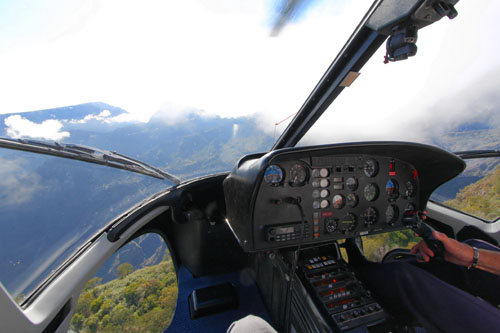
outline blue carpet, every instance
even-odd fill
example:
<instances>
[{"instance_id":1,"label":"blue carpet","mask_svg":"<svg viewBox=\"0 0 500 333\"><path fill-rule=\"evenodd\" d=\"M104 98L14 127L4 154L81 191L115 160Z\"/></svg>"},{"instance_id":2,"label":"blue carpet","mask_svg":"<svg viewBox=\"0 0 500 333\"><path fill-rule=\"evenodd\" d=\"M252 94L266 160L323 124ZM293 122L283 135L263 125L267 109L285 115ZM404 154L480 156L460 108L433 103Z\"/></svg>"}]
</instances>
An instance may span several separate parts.
<instances>
[{"instance_id":1,"label":"blue carpet","mask_svg":"<svg viewBox=\"0 0 500 333\"><path fill-rule=\"evenodd\" d=\"M257 287L247 271L245 270L219 275L214 275L197 278L193 278L190 272L184 266L180 266L178 274L178 295L176 311L172 322L165 332L169 333L176 332L226 332L230 324L234 321L242 318L249 314L251 314L261 317L270 323L270 317L262 301ZM194 289L217 285L226 282L231 282L237 289L239 308L191 320L189 312L188 297Z\"/></svg>"}]
</instances>

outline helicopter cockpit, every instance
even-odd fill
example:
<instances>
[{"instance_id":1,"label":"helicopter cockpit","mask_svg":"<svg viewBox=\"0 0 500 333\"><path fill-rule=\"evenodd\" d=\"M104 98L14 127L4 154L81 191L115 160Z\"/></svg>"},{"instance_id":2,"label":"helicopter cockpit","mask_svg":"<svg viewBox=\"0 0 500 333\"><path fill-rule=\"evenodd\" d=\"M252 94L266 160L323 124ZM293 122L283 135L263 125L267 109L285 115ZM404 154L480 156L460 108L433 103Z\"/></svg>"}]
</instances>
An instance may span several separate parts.
<instances>
[{"instance_id":1,"label":"helicopter cockpit","mask_svg":"<svg viewBox=\"0 0 500 333\"><path fill-rule=\"evenodd\" d=\"M269 150L261 153L235 152L241 157L230 171L219 172L209 159L199 159L213 172L182 180L156 168L147 169L157 178L170 180L169 184L137 190L141 194L130 209L115 216L114 210L101 204L112 219L93 229L85 229L90 236L80 245L59 250L66 255L47 273L17 294L0 285L0 304L5 312L1 317L7 331L45 332L56 331L117 331L124 328L153 327L172 332L198 331L217 332L226 330L233 321L250 314L261 317L280 332L374 332L413 331L420 323L406 322L384 304L384 300L367 286L351 259L348 249L353 246L363 249L366 238L396 232L417 233L438 252L441 245L429 232L434 228L458 240L481 238L497 245L500 240L500 220L486 220L430 200L439 187L461 174L466 167L465 159L500 156L496 137L486 144L486 150L451 153L434 145L402 141L366 141L309 145L306 139L334 101L355 82L367 61L383 47L380 65L390 67L417 55L417 35L420 30L445 18L454 19L458 14L455 7L459 0L376 0L291 121ZM32 140L0 140L3 148L69 158L138 172L140 161L112 152L65 144L46 145ZM147 249L140 243L151 232L165 243L164 247L149 246L154 252L148 257L141 252L141 263L160 258L162 265L171 264L169 271L156 268L159 278L152 278L140 265L138 283L122 262L133 257L129 252L120 260L112 256L131 247ZM381 255L380 262L398 261L412 256L408 250L397 248ZM289 1L272 34L279 34L287 17L301 1ZM102 284L95 274L102 271L109 275L121 265L123 272ZM380 117L388 122L387 131L400 126L388 116ZM381 100L394 105L389 87ZM123 129L125 146L133 141L134 136ZM203 140L196 137L195 144L185 146L196 151ZM118 182L113 174L102 188ZM150 132L155 139L162 127L154 127ZM145 156L161 155L148 147ZM188 156L187 169L198 167ZM127 205L121 192L113 197ZM88 195L83 203L100 201ZM470 174L467 185L480 178ZM233 123L232 132L235 138L239 124ZM100 114L80 120L99 120ZM134 326L131 319L138 319L143 326ZM45 266L34 271L48 271L53 266ZM207 135L213 135L219 128L210 128ZM68 226L64 216L59 225ZM328 129L329 123L324 120L321 125Z\"/></svg>"}]
</instances>

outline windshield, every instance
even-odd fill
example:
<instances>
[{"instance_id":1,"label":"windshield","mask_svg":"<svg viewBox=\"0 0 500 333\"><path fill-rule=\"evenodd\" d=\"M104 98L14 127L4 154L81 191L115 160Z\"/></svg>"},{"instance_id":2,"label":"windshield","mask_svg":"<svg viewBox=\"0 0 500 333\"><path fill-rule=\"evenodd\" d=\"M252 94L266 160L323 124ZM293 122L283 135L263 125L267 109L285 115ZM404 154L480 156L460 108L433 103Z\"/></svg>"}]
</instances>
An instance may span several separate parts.
<instances>
[{"instance_id":1,"label":"windshield","mask_svg":"<svg viewBox=\"0 0 500 333\"><path fill-rule=\"evenodd\" d=\"M183 180L229 170L244 154L268 151L359 22L372 1L339 2L319 1L302 2L279 28L281 6L287 1L120 1L72 1L0 1L0 136L30 142L37 141L36 147L68 151L89 158L119 153L144 162ZM19 304L68 257L113 219L141 201L172 186L172 182L87 162L9 149L0 147L1 176L0 187L0 281ZM65 143L94 148L77 149Z\"/></svg>"},{"instance_id":2,"label":"windshield","mask_svg":"<svg viewBox=\"0 0 500 333\"><path fill-rule=\"evenodd\" d=\"M85 145L118 152L147 163L184 179L229 170L240 157L248 153L268 151L290 120L282 121L297 111L345 41L357 25L372 1L338 2L320 1L300 2L278 30L284 1L147 1L86 1L61 4L53 0L42 4L36 1L4 1L0 6L0 66L1 76L0 124L3 137L52 140Z\"/></svg>"}]
</instances>

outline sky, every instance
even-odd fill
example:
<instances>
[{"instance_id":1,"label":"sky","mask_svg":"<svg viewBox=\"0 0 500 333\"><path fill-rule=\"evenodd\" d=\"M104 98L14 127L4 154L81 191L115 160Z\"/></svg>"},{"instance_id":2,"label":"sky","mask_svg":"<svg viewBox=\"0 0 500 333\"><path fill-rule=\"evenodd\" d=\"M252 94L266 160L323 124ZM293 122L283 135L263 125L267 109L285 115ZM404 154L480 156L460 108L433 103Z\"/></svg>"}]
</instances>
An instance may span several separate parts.
<instances>
[{"instance_id":1,"label":"sky","mask_svg":"<svg viewBox=\"0 0 500 333\"><path fill-rule=\"evenodd\" d=\"M301 16L289 23L278 37L269 37L275 2L271 0L242 1L224 0L207 1L197 0L169 1L94 0L76 1L49 0L42 2L34 0L0 1L0 113L15 113L99 101L123 108L134 118L146 121L156 112L178 120L186 110L199 109L205 113L224 117L255 116L262 128L271 133L275 128L275 124L298 110L371 4L369 0L346 1L315 0ZM305 143L325 143L333 140L394 139L422 139L423 134L450 127L459 122L479 116L488 117L493 112L491 106L477 105L478 99L496 90L500 65L498 37L500 1L461 1L456 5L459 15L455 20L443 19L438 23L419 31L418 55L406 61L386 65L382 63L385 51L382 47L361 71L361 75L351 87L346 89L304 140ZM32 125L19 118L10 119L14 125L26 129ZM62 130L53 123L43 125L60 134ZM286 127L285 122L278 127L278 133Z\"/></svg>"}]
</instances>

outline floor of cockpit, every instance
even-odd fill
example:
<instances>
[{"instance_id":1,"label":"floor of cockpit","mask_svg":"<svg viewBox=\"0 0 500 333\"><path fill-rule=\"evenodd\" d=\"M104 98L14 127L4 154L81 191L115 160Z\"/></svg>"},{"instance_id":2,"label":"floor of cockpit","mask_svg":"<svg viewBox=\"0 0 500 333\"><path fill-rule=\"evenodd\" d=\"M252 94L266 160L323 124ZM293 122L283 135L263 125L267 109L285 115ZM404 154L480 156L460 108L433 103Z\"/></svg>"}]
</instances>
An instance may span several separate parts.
<instances>
[{"instance_id":1,"label":"floor of cockpit","mask_svg":"<svg viewBox=\"0 0 500 333\"><path fill-rule=\"evenodd\" d=\"M242 270L226 274L206 276L198 278L194 278L184 266L180 266L178 273L178 295L176 311L172 322L165 332L226 332L230 324L234 321L242 318L250 314L260 317L270 322L270 316L263 303L258 289L248 270ZM202 317L192 320L190 316L188 301L188 296L196 289L221 284L227 282L232 283L236 289L238 297L238 308Z\"/></svg>"}]
</instances>

